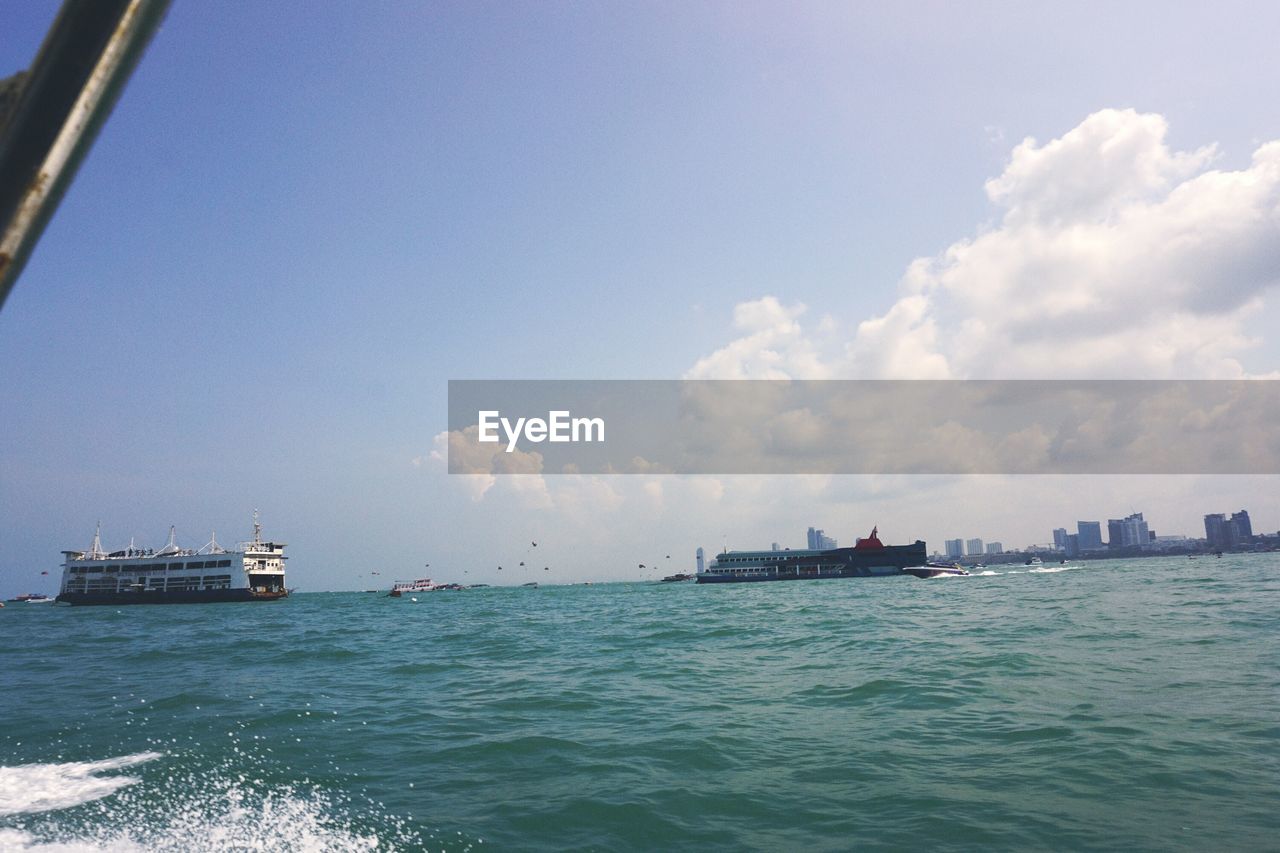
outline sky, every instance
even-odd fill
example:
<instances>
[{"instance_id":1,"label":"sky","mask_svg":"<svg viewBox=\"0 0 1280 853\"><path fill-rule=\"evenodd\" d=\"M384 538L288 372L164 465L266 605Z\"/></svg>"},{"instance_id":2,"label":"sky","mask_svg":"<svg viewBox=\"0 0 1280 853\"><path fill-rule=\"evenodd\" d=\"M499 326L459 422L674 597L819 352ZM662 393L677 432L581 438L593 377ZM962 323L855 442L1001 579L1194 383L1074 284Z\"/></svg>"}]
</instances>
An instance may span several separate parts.
<instances>
[{"instance_id":1,"label":"sky","mask_svg":"<svg viewBox=\"0 0 1280 853\"><path fill-rule=\"evenodd\" d=\"M1276 376L1280 223L1280 68L1273 60L1280 9L1258 4L969 3L965 4L561 3L204 4L176 0L0 314L0 594L54 590L61 550L86 547L99 520L107 546L162 545L172 523L185 546L245 539L256 507L267 534L290 542L290 584L305 590L363 588L418 575L467 582L622 580L691 567L694 548L800 546L809 525L849 543L876 524L889 542L977 536L1015 546L1051 540L1051 528L1143 510L1157 533L1203 534L1202 515L1248 508L1258 532L1280 529L1280 489L1274 477L467 477L445 474L440 455L448 379L631 378L1216 378ZM0 0L0 76L29 66L58 4Z\"/></svg>"}]
</instances>

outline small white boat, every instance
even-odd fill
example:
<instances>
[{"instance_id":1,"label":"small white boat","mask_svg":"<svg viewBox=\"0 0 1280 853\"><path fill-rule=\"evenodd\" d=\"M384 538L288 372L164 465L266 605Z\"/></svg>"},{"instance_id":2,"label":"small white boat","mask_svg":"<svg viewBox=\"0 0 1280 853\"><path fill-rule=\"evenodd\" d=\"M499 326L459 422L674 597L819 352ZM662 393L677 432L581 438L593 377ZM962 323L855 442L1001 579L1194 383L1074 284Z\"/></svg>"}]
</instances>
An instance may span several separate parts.
<instances>
[{"instance_id":1,"label":"small white boat","mask_svg":"<svg viewBox=\"0 0 1280 853\"><path fill-rule=\"evenodd\" d=\"M441 585L434 584L430 578L424 578L411 581L398 581L394 583L388 597L401 597L408 593L430 592L440 588Z\"/></svg>"},{"instance_id":2,"label":"small white boat","mask_svg":"<svg viewBox=\"0 0 1280 853\"><path fill-rule=\"evenodd\" d=\"M902 573L925 579L942 576L970 576L971 573L956 563L931 562L921 566L901 568Z\"/></svg>"},{"instance_id":3,"label":"small white boat","mask_svg":"<svg viewBox=\"0 0 1280 853\"><path fill-rule=\"evenodd\" d=\"M1024 564L1030 566L1042 566L1043 562L1041 558L1037 556L1026 560Z\"/></svg>"}]
</instances>

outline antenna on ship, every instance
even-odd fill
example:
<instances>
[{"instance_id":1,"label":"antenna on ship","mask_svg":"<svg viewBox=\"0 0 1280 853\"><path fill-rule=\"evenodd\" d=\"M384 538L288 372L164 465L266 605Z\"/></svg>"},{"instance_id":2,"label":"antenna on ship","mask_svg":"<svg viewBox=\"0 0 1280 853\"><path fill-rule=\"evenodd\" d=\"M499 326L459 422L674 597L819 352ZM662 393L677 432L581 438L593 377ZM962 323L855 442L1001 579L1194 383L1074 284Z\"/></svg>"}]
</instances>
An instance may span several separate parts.
<instances>
[{"instance_id":1,"label":"antenna on ship","mask_svg":"<svg viewBox=\"0 0 1280 853\"><path fill-rule=\"evenodd\" d=\"M200 551L212 554L218 554L225 553L225 550L216 542L216 530L211 532L211 540Z\"/></svg>"},{"instance_id":2,"label":"antenna on ship","mask_svg":"<svg viewBox=\"0 0 1280 853\"><path fill-rule=\"evenodd\" d=\"M161 550L156 553L159 555L169 555L179 553L181 549L176 545L176 527L171 524L169 536L167 543Z\"/></svg>"},{"instance_id":3,"label":"antenna on ship","mask_svg":"<svg viewBox=\"0 0 1280 853\"><path fill-rule=\"evenodd\" d=\"M100 540L100 528L101 524L99 520L96 528L89 554L89 559L101 559L104 555L102 551Z\"/></svg>"},{"instance_id":4,"label":"antenna on ship","mask_svg":"<svg viewBox=\"0 0 1280 853\"><path fill-rule=\"evenodd\" d=\"M260 543L260 534L261 526L259 520L259 512L255 507L254 514L254 520L253 524L254 532L254 537L253 541L256 545Z\"/></svg>"}]
</instances>

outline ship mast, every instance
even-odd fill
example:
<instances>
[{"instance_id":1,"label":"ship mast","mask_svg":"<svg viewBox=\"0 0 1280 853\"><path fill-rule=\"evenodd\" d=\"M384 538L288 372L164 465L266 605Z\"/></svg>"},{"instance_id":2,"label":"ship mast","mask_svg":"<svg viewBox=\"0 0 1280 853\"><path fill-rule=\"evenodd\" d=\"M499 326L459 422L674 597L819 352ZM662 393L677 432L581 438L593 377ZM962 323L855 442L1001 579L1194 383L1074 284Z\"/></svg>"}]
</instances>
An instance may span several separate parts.
<instances>
[{"instance_id":1,"label":"ship mast","mask_svg":"<svg viewBox=\"0 0 1280 853\"><path fill-rule=\"evenodd\" d=\"M99 520L97 525L91 546L89 556L90 559L100 559L105 556L102 550L100 540L100 528L101 524Z\"/></svg>"},{"instance_id":2,"label":"ship mast","mask_svg":"<svg viewBox=\"0 0 1280 853\"><path fill-rule=\"evenodd\" d=\"M254 514L254 520L253 525L254 533L254 537L253 541L255 545L261 543L260 536L261 526L259 520L259 512L255 507Z\"/></svg>"}]
</instances>

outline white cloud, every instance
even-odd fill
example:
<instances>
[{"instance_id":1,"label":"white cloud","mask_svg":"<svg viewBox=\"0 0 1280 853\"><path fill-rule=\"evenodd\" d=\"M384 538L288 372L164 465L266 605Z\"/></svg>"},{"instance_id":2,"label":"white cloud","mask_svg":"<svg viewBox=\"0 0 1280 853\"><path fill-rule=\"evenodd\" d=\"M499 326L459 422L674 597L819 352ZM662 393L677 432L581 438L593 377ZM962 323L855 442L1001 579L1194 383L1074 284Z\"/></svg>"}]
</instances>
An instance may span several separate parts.
<instances>
[{"instance_id":1,"label":"white cloud","mask_svg":"<svg viewBox=\"0 0 1280 853\"><path fill-rule=\"evenodd\" d=\"M747 334L698 362L685 374L688 379L779 379L800 376L807 378L827 378L828 369L819 356L811 336L797 320L807 310L801 303L787 308L776 297L767 297L742 303L734 309L734 327Z\"/></svg>"},{"instance_id":2,"label":"white cloud","mask_svg":"<svg viewBox=\"0 0 1280 853\"><path fill-rule=\"evenodd\" d=\"M1231 171L1208 169L1217 152L1212 144L1187 153L1169 149L1164 117L1127 110L1102 110L1057 139L1041 145L1028 138L1014 148L1004 172L985 183L988 198L1003 211L999 219L933 256L912 261L899 283L900 297L884 314L861 322L842 350L822 352L799 320L804 306L787 307L771 296L738 305L734 325L747 333L697 362L690 378L1231 378L1245 375L1238 357L1254 344L1245 332L1244 322L1261 307L1263 295L1280 281L1280 141L1260 145L1247 168ZM823 333L839 325L824 321Z\"/></svg>"}]
</instances>

